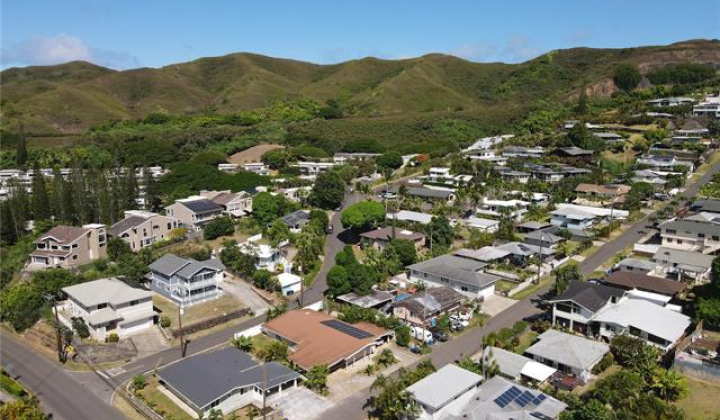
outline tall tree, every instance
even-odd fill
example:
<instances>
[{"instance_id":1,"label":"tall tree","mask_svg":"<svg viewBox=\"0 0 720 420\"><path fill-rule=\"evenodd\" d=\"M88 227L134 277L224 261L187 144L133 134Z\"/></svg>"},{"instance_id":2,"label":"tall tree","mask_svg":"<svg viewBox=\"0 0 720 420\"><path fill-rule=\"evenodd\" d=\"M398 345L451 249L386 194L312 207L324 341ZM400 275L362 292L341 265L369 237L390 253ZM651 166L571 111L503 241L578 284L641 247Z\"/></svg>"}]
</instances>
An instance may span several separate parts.
<instances>
[{"instance_id":1,"label":"tall tree","mask_svg":"<svg viewBox=\"0 0 720 420\"><path fill-rule=\"evenodd\" d=\"M20 123L20 130L17 147L17 153L16 157L17 165L22 168L26 166L28 158L27 143L24 127L24 124Z\"/></svg>"},{"instance_id":2,"label":"tall tree","mask_svg":"<svg viewBox=\"0 0 720 420\"><path fill-rule=\"evenodd\" d=\"M63 180L59 166L55 165L53 168L53 177L51 187L51 197L53 213L56 219L63 220Z\"/></svg>"},{"instance_id":3,"label":"tall tree","mask_svg":"<svg viewBox=\"0 0 720 420\"><path fill-rule=\"evenodd\" d=\"M34 166L32 183L33 201L32 199L34 221L47 220L52 216L52 212L50 200L47 189L46 181L44 176L40 171L39 163L37 161Z\"/></svg>"},{"instance_id":4,"label":"tall tree","mask_svg":"<svg viewBox=\"0 0 720 420\"><path fill-rule=\"evenodd\" d=\"M75 194L73 182L62 180L62 186L60 195L61 199L61 220L67 223L72 223L77 220L75 212Z\"/></svg>"},{"instance_id":5,"label":"tall tree","mask_svg":"<svg viewBox=\"0 0 720 420\"><path fill-rule=\"evenodd\" d=\"M311 192L310 198L310 202L314 205L323 209L334 209L341 205L345 191L345 186L339 174L333 170L318 176Z\"/></svg>"},{"instance_id":6,"label":"tall tree","mask_svg":"<svg viewBox=\"0 0 720 420\"><path fill-rule=\"evenodd\" d=\"M24 232L26 227L26 223L30 218L30 213L31 209L29 196L25 184L15 180L11 180L9 184L9 197L7 201L9 203L17 235L19 238Z\"/></svg>"},{"instance_id":7,"label":"tall tree","mask_svg":"<svg viewBox=\"0 0 720 420\"><path fill-rule=\"evenodd\" d=\"M0 239L2 240L2 244L8 246L12 245L18 240L18 233L9 201L8 200L0 202Z\"/></svg>"},{"instance_id":8,"label":"tall tree","mask_svg":"<svg viewBox=\"0 0 720 420\"><path fill-rule=\"evenodd\" d=\"M144 206L146 210L153 211L155 212L160 210L162 203L158 193L155 180L152 174L148 168L144 168L143 175L144 197Z\"/></svg>"},{"instance_id":9,"label":"tall tree","mask_svg":"<svg viewBox=\"0 0 720 420\"><path fill-rule=\"evenodd\" d=\"M138 194L138 187L136 173L134 167L127 167L122 180L122 186L121 205L122 211L127 210L131 210L137 208L136 198Z\"/></svg>"}]
</instances>

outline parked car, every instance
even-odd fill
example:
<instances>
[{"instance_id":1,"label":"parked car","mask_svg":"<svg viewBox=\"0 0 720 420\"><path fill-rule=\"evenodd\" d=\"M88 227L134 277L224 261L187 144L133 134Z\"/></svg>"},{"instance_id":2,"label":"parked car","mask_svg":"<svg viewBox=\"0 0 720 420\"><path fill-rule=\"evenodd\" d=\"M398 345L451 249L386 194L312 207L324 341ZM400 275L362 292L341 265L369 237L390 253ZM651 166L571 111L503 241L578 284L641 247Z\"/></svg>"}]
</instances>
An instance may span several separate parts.
<instances>
[{"instance_id":1,"label":"parked car","mask_svg":"<svg viewBox=\"0 0 720 420\"><path fill-rule=\"evenodd\" d=\"M460 319L462 320L469 321L472 317L473 315L471 311L467 310L465 311L461 311L457 314Z\"/></svg>"},{"instance_id":2,"label":"parked car","mask_svg":"<svg viewBox=\"0 0 720 420\"><path fill-rule=\"evenodd\" d=\"M460 331L464 329L466 327L461 323L462 322L450 320L451 325L451 329L454 331Z\"/></svg>"},{"instance_id":3,"label":"parked car","mask_svg":"<svg viewBox=\"0 0 720 420\"><path fill-rule=\"evenodd\" d=\"M443 331L438 330L433 332L433 336L435 340L441 342L445 342L449 340L449 334Z\"/></svg>"},{"instance_id":4,"label":"parked car","mask_svg":"<svg viewBox=\"0 0 720 420\"><path fill-rule=\"evenodd\" d=\"M450 315L450 319L451 323L458 323L465 327L469 326L469 322L467 319L463 319L463 318L456 314Z\"/></svg>"},{"instance_id":5,"label":"parked car","mask_svg":"<svg viewBox=\"0 0 720 420\"><path fill-rule=\"evenodd\" d=\"M419 346L414 344L410 344L409 347L408 347L412 354L421 354L422 352L422 348Z\"/></svg>"}]
</instances>

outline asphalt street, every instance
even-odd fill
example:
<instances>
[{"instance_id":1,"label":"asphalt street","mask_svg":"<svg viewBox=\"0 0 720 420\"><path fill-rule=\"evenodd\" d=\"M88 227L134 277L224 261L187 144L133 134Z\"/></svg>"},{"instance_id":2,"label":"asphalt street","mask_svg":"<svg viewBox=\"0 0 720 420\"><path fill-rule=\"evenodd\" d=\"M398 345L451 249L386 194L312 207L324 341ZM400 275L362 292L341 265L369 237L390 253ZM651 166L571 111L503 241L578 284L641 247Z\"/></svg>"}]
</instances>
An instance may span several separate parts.
<instances>
[{"instance_id":1,"label":"asphalt street","mask_svg":"<svg viewBox=\"0 0 720 420\"><path fill-rule=\"evenodd\" d=\"M104 401L91 390L74 378L59 365L50 361L43 356L38 354L22 343L7 334L0 334L0 355L3 366L12 365L13 375L18 375L18 380L39 398L43 409L47 413L52 414L53 419L66 420L121 420L125 419L124 415Z\"/></svg>"}]
</instances>

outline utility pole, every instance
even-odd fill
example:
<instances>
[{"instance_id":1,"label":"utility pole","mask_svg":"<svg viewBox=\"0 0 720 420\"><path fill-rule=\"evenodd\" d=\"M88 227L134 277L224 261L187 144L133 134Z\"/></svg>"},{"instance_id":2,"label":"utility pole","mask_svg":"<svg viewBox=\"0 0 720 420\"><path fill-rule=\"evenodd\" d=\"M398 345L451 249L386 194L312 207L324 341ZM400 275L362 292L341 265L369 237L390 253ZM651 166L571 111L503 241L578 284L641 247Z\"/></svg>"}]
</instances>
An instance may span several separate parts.
<instances>
[{"instance_id":1,"label":"utility pole","mask_svg":"<svg viewBox=\"0 0 720 420\"><path fill-rule=\"evenodd\" d=\"M55 320L56 346L57 350L58 360L61 364L65 362L64 352L62 342L59 317L56 302L56 298L54 294L48 294L44 297L49 301L51 301L53 305L53 309Z\"/></svg>"},{"instance_id":2,"label":"utility pole","mask_svg":"<svg viewBox=\"0 0 720 420\"><path fill-rule=\"evenodd\" d=\"M186 347L184 337L184 333L182 325L182 319L183 309L182 304L181 302L180 307L178 313L178 318L180 337L181 356L183 359L186 355Z\"/></svg>"},{"instance_id":3,"label":"utility pole","mask_svg":"<svg viewBox=\"0 0 720 420\"><path fill-rule=\"evenodd\" d=\"M536 284L540 284L541 272L542 263L543 243L543 236L546 232L540 231L540 244L538 256L537 273Z\"/></svg>"}]
</instances>

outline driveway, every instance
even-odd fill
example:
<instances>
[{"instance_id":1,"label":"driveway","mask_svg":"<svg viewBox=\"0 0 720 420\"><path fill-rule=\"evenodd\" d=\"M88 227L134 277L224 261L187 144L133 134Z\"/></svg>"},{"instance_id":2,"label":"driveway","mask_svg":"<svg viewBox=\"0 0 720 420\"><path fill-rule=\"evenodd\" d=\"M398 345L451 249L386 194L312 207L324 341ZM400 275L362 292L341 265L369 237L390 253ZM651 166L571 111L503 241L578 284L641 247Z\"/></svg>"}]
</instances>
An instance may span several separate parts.
<instances>
[{"instance_id":1,"label":"driveway","mask_svg":"<svg viewBox=\"0 0 720 420\"><path fill-rule=\"evenodd\" d=\"M304 387L301 386L285 390L281 394L276 394L268 398L267 405L281 410L284 418L295 420L309 420L325 418L322 414L334 406L333 402L323 397Z\"/></svg>"},{"instance_id":2,"label":"driveway","mask_svg":"<svg viewBox=\"0 0 720 420\"><path fill-rule=\"evenodd\" d=\"M221 286L223 290L231 295L246 305L252 310L254 314L259 315L264 313L270 305L253 291L249 284L241 279L235 277L226 272L227 276Z\"/></svg>"},{"instance_id":3,"label":"driveway","mask_svg":"<svg viewBox=\"0 0 720 420\"><path fill-rule=\"evenodd\" d=\"M494 294L486 298L481 304L482 312L492 317L493 317L504 311L512 306L519 301L512 299L508 298L495 294Z\"/></svg>"},{"instance_id":4,"label":"driveway","mask_svg":"<svg viewBox=\"0 0 720 420\"><path fill-rule=\"evenodd\" d=\"M136 356L136 360L152 355L170 348L170 345L161 331L158 326L152 326L152 327L138 333L132 335L131 338L138 352Z\"/></svg>"}]
</instances>

